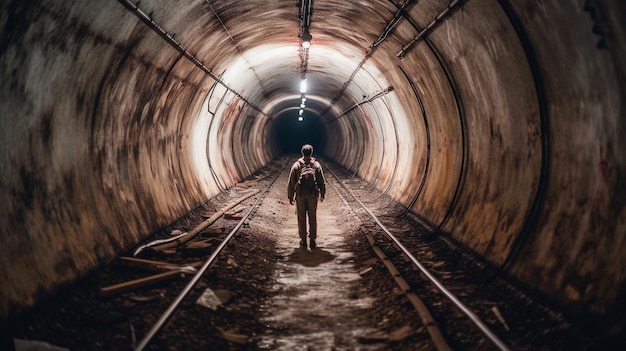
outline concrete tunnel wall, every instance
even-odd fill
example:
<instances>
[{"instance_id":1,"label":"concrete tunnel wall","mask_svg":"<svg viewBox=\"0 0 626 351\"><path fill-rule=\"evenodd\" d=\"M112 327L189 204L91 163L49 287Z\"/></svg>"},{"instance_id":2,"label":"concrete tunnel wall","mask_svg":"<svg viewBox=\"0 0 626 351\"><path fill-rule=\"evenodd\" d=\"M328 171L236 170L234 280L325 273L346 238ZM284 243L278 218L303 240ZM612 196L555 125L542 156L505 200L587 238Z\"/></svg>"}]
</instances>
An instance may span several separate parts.
<instances>
[{"instance_id":1,"label":"concrete tunnel wall","mask_svg":"<svg viewBox=\"0 0 626 351\"><path fill-rule=\"evenodd\" d=\"M19 313L85 273L111 261L115 256L280 156L278 121L296 113L300 98L298 83L304 61L309 85L306 117L320 119L326 141L315 150L347 167L405 205L432 227L441 230L544 296L581 315L602 317L616 324L623 323L626 256L625 122L624 116L625 6L612 1L465 1L440 17L450 2L439 0L409 2L394 27L387 27L404 2L381 0L360 3L314 0L311 21L313 44L304 60L300 47L298 9L296 1L252 1L140 2L137 14L132 3L116 2L4 1L0 21L3 35L0 40L1 152L0 315L6 318ZM437 18L419 42L398 58L398 52ZM142 21L141 14L149 14L152 24Z\"/></svg>"}]
</instances>

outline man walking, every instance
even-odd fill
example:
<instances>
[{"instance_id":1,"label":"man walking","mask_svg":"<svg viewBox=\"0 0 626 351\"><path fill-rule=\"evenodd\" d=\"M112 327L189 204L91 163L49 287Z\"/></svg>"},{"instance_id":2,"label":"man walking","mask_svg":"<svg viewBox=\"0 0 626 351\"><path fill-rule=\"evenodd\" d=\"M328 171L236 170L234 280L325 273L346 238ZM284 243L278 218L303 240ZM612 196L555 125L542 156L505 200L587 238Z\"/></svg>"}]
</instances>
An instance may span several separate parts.
<instances>
[{"instance_id":1,"label":"man walking","mask_svg":"<svg viewBox=\"0 0 626 351\"><path fill-rule=\"evenodd\" d=\"M304 144L301 150L302 157L297 160L291 168L289 177L288 192L289 203L293 206L295 197L299 236L301 240L300 245L301 248L307 248L306 238L307 234L307 216L309 225L310 250L316 249L317 225L317 220L316 215L318 200L323 203L325 196L325 180L321 166L312 156L313 152L313 147L308 144Z\"/></svg>"}]
</instances>

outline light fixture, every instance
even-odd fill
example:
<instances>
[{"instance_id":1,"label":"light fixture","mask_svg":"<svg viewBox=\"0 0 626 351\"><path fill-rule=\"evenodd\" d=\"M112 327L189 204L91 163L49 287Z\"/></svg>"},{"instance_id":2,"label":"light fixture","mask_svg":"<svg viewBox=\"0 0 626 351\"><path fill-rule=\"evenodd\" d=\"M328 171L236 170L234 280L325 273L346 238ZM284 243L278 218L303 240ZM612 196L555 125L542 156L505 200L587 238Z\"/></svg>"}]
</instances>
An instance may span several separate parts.
<instances>
[{"instance_id":1,"label":"light fixture","mask_svg":"<svg viewBox=\"0 0 626 351\"><path fill-rule=\"evenodd\" d=\"M303 121L303 117L301 116L300 115L298 119L301 123Z\"/></svg>"},{"instance_id":2,"label":"light fixture","mask_svg":"<svg viewBox=\"0 0 626 351\"><path fill-rule=\"evenodd\" d=\"M311 44L312 37L307 28L306 27L301 36L302 42L301 44L303 48L307 49L308 48L312 45Z\"/></svg>"},{"instance_id":3,"label":"light fixture","mask_svg":"<svg viewBox=\"0 0 626 351\"><path fill-rule=\"evenodd\" d=\"M307 78L302 78L301 82L300 83L300 93L305 93L307 88Z\"/></svg>"}]
</instances>

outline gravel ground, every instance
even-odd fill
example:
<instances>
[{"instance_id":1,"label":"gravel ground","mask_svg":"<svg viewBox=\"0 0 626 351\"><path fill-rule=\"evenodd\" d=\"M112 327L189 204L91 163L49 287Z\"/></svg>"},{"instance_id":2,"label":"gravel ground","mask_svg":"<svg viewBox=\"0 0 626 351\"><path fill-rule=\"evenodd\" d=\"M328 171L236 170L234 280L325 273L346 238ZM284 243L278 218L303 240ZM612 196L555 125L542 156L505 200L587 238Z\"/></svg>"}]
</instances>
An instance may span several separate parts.
<instances>
[{"instance_id":1,"label":"gravel ground","mask_svg":"<svg viewBox=\"0 0 626 351\"><path fill-rule=\"evenodd\" d=\"M272 302L281 292L276 286L281 264L285 262L284 244L276 243L288 217L295 217L292 207L285 203L286 175L282 175L258 210L253 213L216 263L202 278L178 311L147 349L152 350L276 350L262 341L267 334L279 335L281 331L267 321L272 314ZM106 297L99 296L99 288L153 274L144 270L128 267L115 262L64 288L54 296L11 323L4 332L16 339L40 340L73 350L130 350L138 343L157 319L167 308L190 279L190 274L156 285ZM345 260L355 272L363 276L346 293L353 299L368 298L375 301L370 308L359 310L359 319L366 321L378 333L360 334L352 346L336 348L311 345L301 349L312 350L369 350L375 344L396 350L433 350L432 343L416 312L381 263L377 260L350 211L342 210L334 214L342 224L343 241L331 245L352 250L351 256ZM516 349L568 349L572 346L577 349L593 349L593 344L560 314L532 300L528 295L519 294L520 305L501 306L508 317L517 312L514 325L520 336L509 338ZM183 218L151 236L146 242L168 237L173 230L189 231L207 218L210 214L252 188L263 190L282 167L276 161L255 177L212 199ZM350 186L365 190L367 204L386 221L396 221L395 229L406 234L406 239L417 240L421 235L408 235L417 225L406 218L400 222L394 217L402 208L357 178L351 178ZM167 254L147 251L140 257L183 265L204 260L216 244L205 250L180 250ZM451 345L456 349L489 349L488 345L476 340L471 327L448 323L456 332L443 331L455 340ZM209 243L224 237L238 222L222 218L198 236ZM214 310L195 302L208 289L216 293L222 304ZM499 279L490 294L511 296L508 290L520 291ZM484 263L477 262L482 277L495 275ZM342 204L336 197L325 205L341 208ZM256 201L252 197L241 204L248 208ZM293 249L299 241L294 232ZM491 315L493 325L500 325ZM122 255L131 256L134 249ZM574 343L566 339L575 336ZM502 298L489 296L493 300Z\"/></svg>"}]
</instances>

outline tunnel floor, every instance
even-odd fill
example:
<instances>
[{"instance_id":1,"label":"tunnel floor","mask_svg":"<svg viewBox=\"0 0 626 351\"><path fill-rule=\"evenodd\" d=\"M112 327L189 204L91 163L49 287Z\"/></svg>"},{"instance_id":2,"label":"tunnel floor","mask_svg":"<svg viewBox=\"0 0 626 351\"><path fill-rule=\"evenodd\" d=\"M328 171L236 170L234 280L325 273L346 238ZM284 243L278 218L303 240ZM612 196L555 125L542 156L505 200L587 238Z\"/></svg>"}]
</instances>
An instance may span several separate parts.
<instances>
[{"instance_id":1,"label":"tunnel floor","mask_svg":"<svg viewBox=\"0 0 626 351\"><path fill-rule=\"evenodd\" d=\"M264 305L263 310L268 312L262 319L270 327L269 332L261 336L259 346L263 349L298 350L320 349L324 350L353 348L360 343L357 338L379 331L371 326L364 312L372 308L375 298L368 296L358 281L362 278L355 269L353 251L345 242L346 234L356 229L353 222L346 221L342 214L346 212L333 187L328 187L326 200L318 205L318 223L319 229L316 248L312 250L298 247L297 220L294 212L295 206L291 206L286 202L276 201L276 210L284 219L282 227L276 234L276 248L279 259L276 268L276 281L273 287L274 294ZM273 188L269 198L287 198L282 186ZM376 345L359 345L360 350L378 350L383 348L384 344ZM278 180L277 184L286 184L288 179L285 171ZM265 209L271 208L264 204Z\"/></svg>"},{"instance_id":2,"label":"tunnel floor","mask_svg":"<svg viewBox=\"0 0 626 351\"><path fill-rule=\"evenodd\" d=\"M174 229L188 231L217 209L251 188L264 189L277 172L282 172L261 203L211 270L206 273L190 296L147 349L152 350L200 350L219 349L264 350L399 350L432 349L432 344L418 315L373 253L362 232L334 185L327 186L327 198L318 208L318 246L314 251L299 248L295 210L286 200L287 169L282 168L288 160L282 159L266 167L261 173L221 194L153 236L148 241L169 236ZM99 288L144 276L149 273L113 263L81 279L14 321L5 331L13 338L43 341L73 350L127 350L133 348L189 280L189 276L111 296L100 296ZM472 274L488 284L486 314L515 349L564 349L576 345L579 350L594 344L559 313L535 302L528 295L511 292L517 290L497 280L495 271L481 263L463 263L465 268L477 267ZM367 203L399 232L419 225L407 218L401 220L395 216L403 207L346 171L351 187L363 189L367 196ZM186 264L204 259L208 252L200 250L177 250L168 254L148 252L144 258ZM222 217L203 234L203 240L216 240L235 226L236 221ZM445 333L457 340L470 339L471 327L465 322L442 322L450 328ZM209 289L220 297L221 304L213 310L198 304L199 297ZM493 306L500 306L512 328L506 332L488 311ZM452 343L454 349L491 349L479 338L472 341ZM418 248L419 234L404 238L410 247ZM254 199L248 199L241 204L249 208ZM463 284L452 288L463 292ZM121 256L133 255L131 250Z\"/></svg>"}]
</instances>

